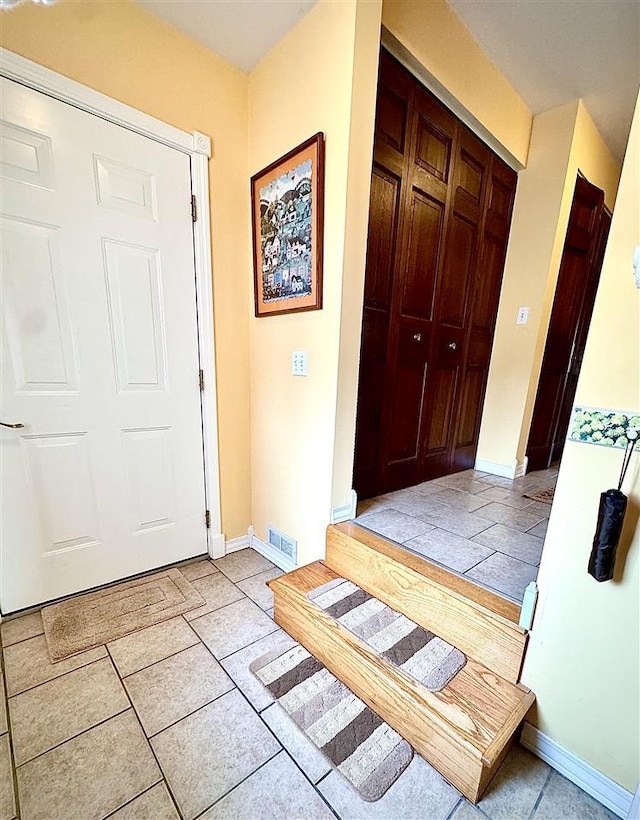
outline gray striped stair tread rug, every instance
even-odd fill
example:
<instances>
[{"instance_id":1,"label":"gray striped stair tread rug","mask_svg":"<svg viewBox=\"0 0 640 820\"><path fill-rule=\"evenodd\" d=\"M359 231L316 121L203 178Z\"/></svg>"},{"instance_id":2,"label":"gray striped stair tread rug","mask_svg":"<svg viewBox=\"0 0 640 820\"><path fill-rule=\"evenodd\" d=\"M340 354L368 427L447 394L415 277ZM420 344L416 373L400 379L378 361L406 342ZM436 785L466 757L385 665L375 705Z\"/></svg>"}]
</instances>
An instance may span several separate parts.
<instances>
[{"instance_id":1,"label":"gray striped stair tread rug","mask_svg":"<svg viewBox=\"0 0 640 820\"><path fill-rule=\"evenodd\" d=\"M413 759L413 751L410 745L302 646L297 645L281 654L276 650L257 659L249 666L252 672L337 770L347 779L366 801L377 801L391 786Z\"/></svg>"},{"instance_id":2,"label":"gray striped stair tread rug","mask_svg":"<svg viewBox=\"0 0 640 820\"><path fill-rule=\"evenodd\" d=\"M369 647L390 663L403 671L430 691L438 691L445 687L466 663L466 656L458 649L390 607L353 583L343 578L337 578L309 592L306 597L360 639Z\"/></svg>"}]
</instances>

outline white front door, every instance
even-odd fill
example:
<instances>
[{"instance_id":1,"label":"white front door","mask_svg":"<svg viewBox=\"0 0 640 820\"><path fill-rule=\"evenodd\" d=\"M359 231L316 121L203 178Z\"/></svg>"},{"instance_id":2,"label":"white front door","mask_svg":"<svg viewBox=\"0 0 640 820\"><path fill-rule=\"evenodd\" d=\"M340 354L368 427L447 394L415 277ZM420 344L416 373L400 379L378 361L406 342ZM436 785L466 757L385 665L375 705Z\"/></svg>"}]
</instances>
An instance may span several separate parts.
<instances>
[{"instance_id":1,"label":"white front door","mask_svg":"<svg viewBox=\"0 0 640 820\"><path fill-rule=\"evenodd\" d=\"M8 80L2 79L1 231L2 249L2 387L0 421L24 428L0 427L2 528L0 550L0 602L5 613L206 552L205 506L189 156Z\"/></svg>"}]
</instances>

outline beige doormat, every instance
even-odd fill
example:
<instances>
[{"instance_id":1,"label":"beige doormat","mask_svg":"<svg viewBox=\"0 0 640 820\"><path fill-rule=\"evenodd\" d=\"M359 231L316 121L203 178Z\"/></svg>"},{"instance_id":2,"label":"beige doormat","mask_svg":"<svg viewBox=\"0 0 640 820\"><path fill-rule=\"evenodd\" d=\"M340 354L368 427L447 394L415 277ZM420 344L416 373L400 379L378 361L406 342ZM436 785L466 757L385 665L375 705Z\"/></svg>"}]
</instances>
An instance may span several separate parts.
<instances>
[{"instance_id":1,"label":"beige doormat","mask_svg":"<svg viewBox=\"0 0 640 820\"><path fill-rule=\"evenodd\" d=\"M552 504L554 498L555 486L551 486L539 490L528 493L524 493L523 497L538 501L545 503Z\"/></svg>"},{"instance_id":2,"label":"beige doormat","mask_svg":"<svg viewBox=\"0 0 640 820\"><path fill-rule=\"evenodd\" d=\"M256 660L249 668L340 774L346 778L366 801L377 801L393 784L412 760L413 751L410 745L316 659L299 644L281 654L276 650Z\"/></svg>"},{"instance_id":3,"label":"beige doormat","mask_svg":"<svg viewBox=\"0 0 640 820\"><path fill-rule=\"evenodd\" d=\"M447 685L466 663L466 657L460 650L390 607L353 583L343 578L336 578L310 591L306 596L328 615L354 634L389 663L405 672L419 683L431 691L439 691Z\"/></svg>"},{"instance_id":4,"label":"beige doormat","mask_svg":"<svg viewBox=\"0 0 640 820\"><path fill-rule=\"evenodd\" d=\"M54 604L43 608L42 615L45 635L51 660L55 662L93 647L107 643L128 634L158 623L203 605L204 601L198 592L178 569L173 568Z\"/></svg>"}]
</instances>

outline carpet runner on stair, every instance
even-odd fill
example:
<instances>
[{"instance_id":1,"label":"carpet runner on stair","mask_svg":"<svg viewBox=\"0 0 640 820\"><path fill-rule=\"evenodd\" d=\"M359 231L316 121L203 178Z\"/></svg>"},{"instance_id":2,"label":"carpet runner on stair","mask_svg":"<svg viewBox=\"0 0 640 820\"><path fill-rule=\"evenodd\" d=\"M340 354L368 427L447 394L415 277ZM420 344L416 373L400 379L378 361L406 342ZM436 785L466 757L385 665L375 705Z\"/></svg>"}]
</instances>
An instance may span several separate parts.
<instances>
[{"instance_id":1,"label":"carpet runner on stair","mask_svg":"<svg viewBox=\"0 0 640 820\"><path fill-rule=\"evenodd\" d=\"M309 599L327 614L332 617L390 663L402 670L431 691L440 691L466 664L466 657L461 651L390 607L353 583L343 578L337 578L307 593Z\"/></svg>"},{"instance_id":2,"label":"carpet runner on stair","mask_svg":"<svg viewBox=\"0 0 640 820\"><path fill-rule=\"evenodd\" d=\"M413 751L410 745L302 646L297 645L283 653L271 652L252 662L250 669L336 769L349 781L366 801L377 801L391 786L413 759Z\"/></svg>"}]
</instances>

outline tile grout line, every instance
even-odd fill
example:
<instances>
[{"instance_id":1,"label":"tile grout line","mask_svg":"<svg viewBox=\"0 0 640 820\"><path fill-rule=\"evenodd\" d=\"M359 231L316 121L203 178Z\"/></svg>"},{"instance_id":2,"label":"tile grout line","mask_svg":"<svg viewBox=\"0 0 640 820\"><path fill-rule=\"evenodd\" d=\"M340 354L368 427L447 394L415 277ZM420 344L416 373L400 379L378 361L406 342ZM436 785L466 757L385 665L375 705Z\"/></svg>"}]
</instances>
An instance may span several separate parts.
<instances>
[{"instance_id":1,"label":"tile grout line","mask_svg":"<svg viewBox=\"0 0 640 820\"><path fill-rule=\"evenodd\" d=\"M239 603L244 600L251 601L254 605L259 606L253 599L237 586L237 584L229 579L227 579L241 593L242 597L236 600L232 601L203 614L198 616L187 622L190 625L196 621L207 616L208 615ZM189 613L184 613L183 616L184 617Z\"/></svg>"},{"instance_id":2,"label":"tile grout line","mask_svg":"<svg viewBox=\"0 0 640 820\"><path fill-rule=\"evenodd\" d=\"M6 645L2 645L3 653L7 649L33 639L44 635L44 629L43 631L33 635L29 635L28 637L18 640ZM17 617L22 617L21 615Z\"/></svg>"},{"instance_id":3,"label":"tile grout line","mask_svg":"<svg viewBox=\"0 0 640 820\"><path fill-rule=\"evenodd\" d=\"M149 792L160 784L166 785L168 792L169 790L164 777L161 780L153 784L125 803L103 817L102 820L108 820L114 816L118 812L130 805L136 800ZM183 820L182 816L174 804L180 820ZM169 791L170 799L174 802L171 794Z\"/></svg>"},{"instance_id":4,"label":"tile grout line","mask_svg":"<svg viewBox=\"0 0 640 820\"><path fill-rule=\"evenodd\" d=\"M150 668L183 652L187 651L202 643L201 639L196 634L197 640L195 643L172 652L167 655L125 675L121 674L113 657L107 648L108 655L115 667L117 675L122 682L124 680Z\"/></svg>"},{"instance_id":5,"label":"tile grout line","mask_svg":"<svg viewBox=\"0 0 640 820\"><path fill-rule=\"evenodd\" d=\"M270 561L271 567L264 568L255 573L252 573L244 578L240 578L235 580L230 577L225 573L223 569L218 568L214 562L214 566L232 583L236 586L240 583L255 577L259 575L272 569L281 569L271 562ZM214 559L217 560L221 560L228 556L224 556L220 559ZM250 546L244 549L252 549ZM257 551L253 551L258 555L260 555ZM268 561L266 558L263 560Z\"/></svg>"},{"instance_id":6,"label":"tile grout line","mask_svg":"<svg viewBox=\"0 0 640 820\"><path fill-rule=\"evenodd\" d=\"M457 810L462 804L464 798L461 797L454 805L453 807L443 820L452 820L453 817Z\"/></svg>"},{"instance_id":7,"label":"tile grout line","mask_svg":"<svg viewBox=\"0 0 640 820\"><path fill-rule=\"evenodd\" d=\"M217 658L211 649L205 644L212 655L219 663L224 660L226 660L233 655L253 645L264 638L274 634L277 630L282 628L272 619L275 626L275 629L265 634L241 647L234 650L226 655ZM262 611L266 616L266 612Z\"/></svg>"},{"instance_id":8,"label":"tile grout line","mask_svg":"<svg viewBox=\"0 0 640 820\"><path fill-rule=\"evenodd\" d=\"M34 690L41 686L48 684L61 679L75 672L97 663L101 661L109 659L109 655L105 654L104 656L82 664L75 668L59 674L54 677L40 682L20 691L10 695L7 695L7 700L15 698L26 693Z\"/></svg>"},{"instance_id":9,"label":"tile grout line","mask_svg":"<svg viewBox=\"0 0 640 820\"><path fill-rule=\"evenodd\" d=\"M121 685L129 702L134 716L139 726L141 732L151 753L160 773L161 777L160 781L156 781L152 786L163 780L180 818L185 818L179 807L178 802L171 788L150 741L147 736L139 716L131 699L128 692L121 679L120 680ZM108 653L112 663L115 667L115 663L109 652L107 645L105 643L105 648ZM140 796L141 793L132 798L132 800Z\"/></svg>"},{"instance_id":10,"label":"tile grout line","mask_svg":"<svg viewBox=\"0 0 640 820\"><path fill-rule=\"evenodd\" d=\"M34 762L50 752L60 748L67 743L84 735L93 729L106 723L114 718L119 716L129 711L131 707L128 706L124 708L90 726L43 751L20 764L16 765L16 771Z\"/></svg>"},{"instance_id":11,"label":"tile grout line","mask_svg":"<svg viewBox=\"0 0 640 820\"><path fill-rule=\"evenodd\" d=\"M7 679L4 658L4 647L0 646L0 671L2 674L2 685L5 698L5 706L7 729L7 736L9 748L9 762L14 795L15 817L19 819L21 815L18 788L17 769L15 762L13 735L9 710L9 699L7 687Z\"/></svg>"},{"instance_id":12,"label":"tile grout line","mask_svg":"<svg viewBox=\"0 0 640 820\"><path fill-rule=\"evenodd\" d=\"M212 560L208 558L203 559L203 563L207 564L212 568L212 572L206 572L201 575L191 578L187 578L180 566L176 567L182 573L185 578L189 583L193 584L193 581L200 580L206 577L217 574L221 571L214 565ZM187 564L187 566L191 565L193 566L200 561L197 561L192 564Z\"/></svg>"},{"instance_id":13,"label":"tile grout line","mask_svg":"<svg viewBox=\"0 0 640 820\"><path fill-rule=\"evenodd\" d=\"M471 804L473 805L475 810L478 811L482 818L483 817L487 819L485 820L494 820L479 804ZM487 789L488 791L488 786Z\"/></svg>"},{"instance_id":14,"label":"tile grout line","mask_svg":"<svg viewBox=\"0 0 640 820\"><path fill-rule=\"evenodd\" d=\"M183 617L188 625L190 625L201 618L205 617L219 611L220 610L237 603L245 599L252 600L246 594L239 590L242 595L242 597L230 602L214 608L195 617L189 620L185 616L193 612L202 607L199 607L181 614L181 617ZM231 581L224 576L226 580L233 584Z\"/></svg>"},{"instance_id":15,"label":"tile grout line","mask_svg":"<svg viewBox=\"0 0 640 820\"><path fill-rule=\"evenodd\" d=\"M460 577L465 577L466 573L477 566L496 552L497 550L488 547L484 547L490 550L490 554L481 559L463 571L446 564L434 558L418 552L409 546L408 542L404 542L401 546L424 560L427 560L445 569L450 572L454 573ZM471 545L481 546L485 546L471 541Z\"/></svg>"},{"instance_id":16,"label":"tile grout line","mask_svg":"<svg viewBox=\"0 0 640 820\"><path fill-rule=\"evenodd\" d=\"M321 776L315 785L316 785L316 787L325 780L326 780L333 770L333 765L325 774Z\"/></svg>"},{"instance_id":17,"label":"tile grout line","mask_svg":"<svg viewBox=\"0 0 640 820\"><path fill-rule=\"evenodd\" d=\"M532 820L539 806L543 796L546 790L555 769L550 768L549 772L541 789L539 794L529 815L528 816L527 820Z\"/></svg>"},{"instance_id":18,"label":"tile grout line","mask_svg":"<svg viewBox=\"0 0 640 820\"><path fill-rule=\"evenodd\" d=\"M481 545L479 546L484 546L488 549L492 550L492 554L498 553L528 566L538 567L540 562L533 563L522 558L520 558L505 552L502 550L484 545L479 542L473 542ZM491 555L484 557L479 563L491 557ZM476 564L465 571L465 573L474 568L478 564Z\"/></svg>"},{"instance_id":19,"label":"tile grout line","mask_svg":"<svg viewBox=\"0 0 640 820\"><path fill-rule=\"evenodd\" d=\"M492 556L496 554L497 550L492 550L490 554L481 559L477 562L471 566L466 569L461 575L466 576L466 573L475 568ZM485 545L480 545L483 546Z\"/></svg>"},{"instance_id":20,"label":"tile grout line","mask_svg":"<svg viewBox=\"0 0 640 820\"><path fill-rule=\"evenodd\" d=\"M319 780L317 784L314 784L309 776L304 772L295 759L291 752L283 746L283 750L287 756L292 762L315 791L316 793L337 819L340 820L337 810L332 806L328 800L317 787L320 782L328 777L333 772L338 770L332 763L329 772Z\"/></svg>"},{"instance_id":21,"label":"tile grout line","mask_svg":"<svg viewBox=\"0 0 640 820\"><path fill-rule=\"evenodd\" d=\"M191 717L233 691L233 690L238 688L231 678L227 675L232 684L231 688L224 692L223 692L172 722L166 726L150 735L146 731L143 725L142 727L145 738L150 742L151 740L156 738L165 731L172 728L185 719ZM138 715L141 725L142 725L142 721L139 715Z\"/></svg>"},{"instance_id":22,"label":"tile grout line","mask_svg":"<svg viewBox=\"0 0 640 820\"><path fill-rule=\"evenodd\" d=\"M207 812L250 778L257 772L263 768L272 761L285 750L280 743L280 749L260 764L251 772L240 780L225 792L212 803L204 808L202 812L195 816L193 820L199 820Z\"/></svg>"}]
</instances>

